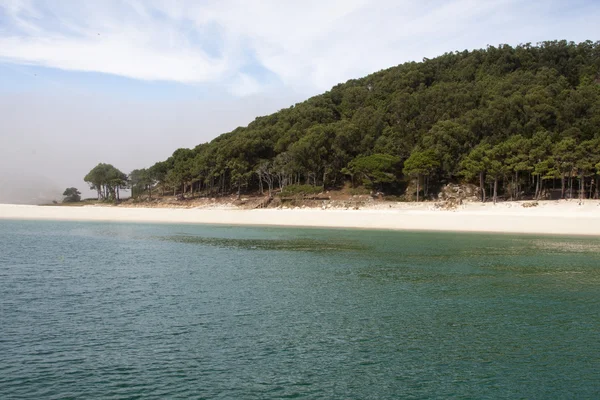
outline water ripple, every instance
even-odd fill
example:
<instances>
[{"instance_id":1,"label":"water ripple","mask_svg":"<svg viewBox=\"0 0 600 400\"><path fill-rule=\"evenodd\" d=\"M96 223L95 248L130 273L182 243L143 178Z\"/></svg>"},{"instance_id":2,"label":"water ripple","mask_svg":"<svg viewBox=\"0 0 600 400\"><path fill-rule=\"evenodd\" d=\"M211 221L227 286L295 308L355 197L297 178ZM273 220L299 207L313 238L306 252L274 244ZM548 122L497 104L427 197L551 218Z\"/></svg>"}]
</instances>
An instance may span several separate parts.
<instances>
[{"instance_id":1,"label":"water ripple","mask_svg":"<svg viewBox=\"0 0 600 400\"><path fill-rule=\"evenodd\" d=\"M556 239L507 236L294 229L13 221L0 224L0 399L36 398L135 399L191 398L274 399L289 398L332 399L463 398L599 398L600 269L593 239Z\"/></svg>"}]
</instances>

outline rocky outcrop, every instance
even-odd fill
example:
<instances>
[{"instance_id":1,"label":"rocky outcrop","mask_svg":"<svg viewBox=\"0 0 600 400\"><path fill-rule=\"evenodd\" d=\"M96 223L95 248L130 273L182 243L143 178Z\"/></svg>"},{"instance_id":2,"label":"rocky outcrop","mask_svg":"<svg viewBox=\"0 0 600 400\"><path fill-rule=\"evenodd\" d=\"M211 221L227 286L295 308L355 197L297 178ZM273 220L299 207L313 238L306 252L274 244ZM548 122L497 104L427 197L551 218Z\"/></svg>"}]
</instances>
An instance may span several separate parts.
<instances>
[{"instance_id":1,"label":"rocky outcrop","mask_svg":"<svg viewBox=\"0 0 600 400\"><path fill-rule=\"evenodd\" d=\"M470 184L449 184L444 186L438 195L438 199L441 201L459 202L461 205L463 201L464 202L476 202L481 200L481 189L477 186Z\"/></svg>"}]
</instances>

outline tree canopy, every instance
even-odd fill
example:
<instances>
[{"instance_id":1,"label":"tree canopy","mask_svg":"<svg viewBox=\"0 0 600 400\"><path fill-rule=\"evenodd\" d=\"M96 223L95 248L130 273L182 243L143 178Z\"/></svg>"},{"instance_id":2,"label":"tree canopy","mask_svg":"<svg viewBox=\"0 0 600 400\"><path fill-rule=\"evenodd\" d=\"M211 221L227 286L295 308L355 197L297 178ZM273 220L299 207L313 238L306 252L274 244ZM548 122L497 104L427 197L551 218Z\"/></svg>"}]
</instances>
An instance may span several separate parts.
<instances>
[{"instance_id":1,"label":"tree canopy","mask_svg":"<svg viewBox=\"0 0 600 400\"><path fill-rule=\"evenodd\" d=\"M77 202L81 201L81 194L77 188L71 187L72 188L67 188L63 193L64 198L62 203L66 203Z\"/></svg>"},{"instance_id":2,"label":"tree canopy","mask_svg":"<svg viewBox=\"0 0 600 400\"><path fill-rule=\"evenodd\" d=\"M349 163L346 171L354 176L359 176L366 187L372 188L375 187L379 190L383 190L383 185L392 183L396 181L398 176L397 170L401 158L387 154L373 154L368 156L358 156Z\"/></svg>"},{"instance_id":3,"label":"tree canopy","mask_svg":"<svg viewBox=\"0 0 600 400\"><path fill-rule=\"evenodd\" d=\"M132 173L131 183L139 194L154 187L184 194L198 192L212 195L269 190L297 183L334 189L349 181L390 192L404 192L414 178L418 186L422 179L432 188L451 182L463 181L475 183L495 198L542 197L554 188L564 197L586 194L597 196L598 189L600 121L600 42L549 41L536 44L490 46L481 50L453 52L421 62L410 62L335 86L327 92L267 116L257 118L246 127L240 127L192 149L178 149L168 159ZM124 180L120 173L113 171L111 179L104 170L111 167L101 163L85 177L101 198L111 197Z\"/></svg>"},{"instance_id":4,"label":"tree canopy","mask_svg":"<svg viewBox=\"0 0 600 400\"><path fill-rule=\"evenodd\" d=\"M98 200L117 201L119 200L119 190L127 188L127 175L110 164L100 163L95 167L84 177L84 181L87 182L92 190L96 190L98 195Z\"/></svg>"}]
</instances>

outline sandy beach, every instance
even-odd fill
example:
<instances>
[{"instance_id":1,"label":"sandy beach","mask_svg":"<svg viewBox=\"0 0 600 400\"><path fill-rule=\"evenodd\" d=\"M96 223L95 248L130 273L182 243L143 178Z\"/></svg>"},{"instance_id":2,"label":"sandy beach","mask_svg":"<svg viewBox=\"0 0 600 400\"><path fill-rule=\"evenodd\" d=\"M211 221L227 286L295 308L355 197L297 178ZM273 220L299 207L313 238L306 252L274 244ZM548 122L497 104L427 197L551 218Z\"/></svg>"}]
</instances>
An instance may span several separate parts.
<instances>
[{"instance_id":1,"label":"sandy beach","mask_svg":"<svg viewBox=\"0 0 600 400\"><path fill-rule=\"evenodd\" d=\"M565 201L542 201L535 207L523 207L522 202L509 202L496 204L469 203L451 211L435 209L432 203L380 203L368 208L357 210L331 209L326 210L310 208L302 209L271 209L245 210L226 208L136 208L104 206L62 207L0 204L0 219L99 221L162 223L187 223L243 225L289 226L407 230L549 234L560 235L600 235L600 202L593 200L584 201L581 205L577 200Z\"/></svg>"}]
</instances>

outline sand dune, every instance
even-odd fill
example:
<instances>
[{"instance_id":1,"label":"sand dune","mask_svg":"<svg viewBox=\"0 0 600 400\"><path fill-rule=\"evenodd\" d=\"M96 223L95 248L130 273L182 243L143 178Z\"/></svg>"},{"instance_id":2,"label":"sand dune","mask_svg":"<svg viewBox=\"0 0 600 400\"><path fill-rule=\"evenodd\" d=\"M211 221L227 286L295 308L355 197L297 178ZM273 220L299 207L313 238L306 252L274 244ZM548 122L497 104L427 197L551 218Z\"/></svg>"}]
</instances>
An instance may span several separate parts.
<instances>
[{"instance_id":1,"label":"sand dune","mask_svg":"<svg viewBox=\"0 0 600 400\"><path fill-rule=\"evenodd\" d=\"M183 208L135 208L103 206L63 207L16 205L0 205L0 219L103 221L165 223L191 223L241 225L301 226L312 227L357 228L403 230L418 230L478 232L531 233L565 235L600 235L600 201L590 200L580 203L573 200L540 202L537 207L525 208L518 202L493 204L470 203L452 211L436 210L431 203L378 203L366 209L355 210L333 209L266 209L256 210Z\"/></svg>"}]
</instances>

